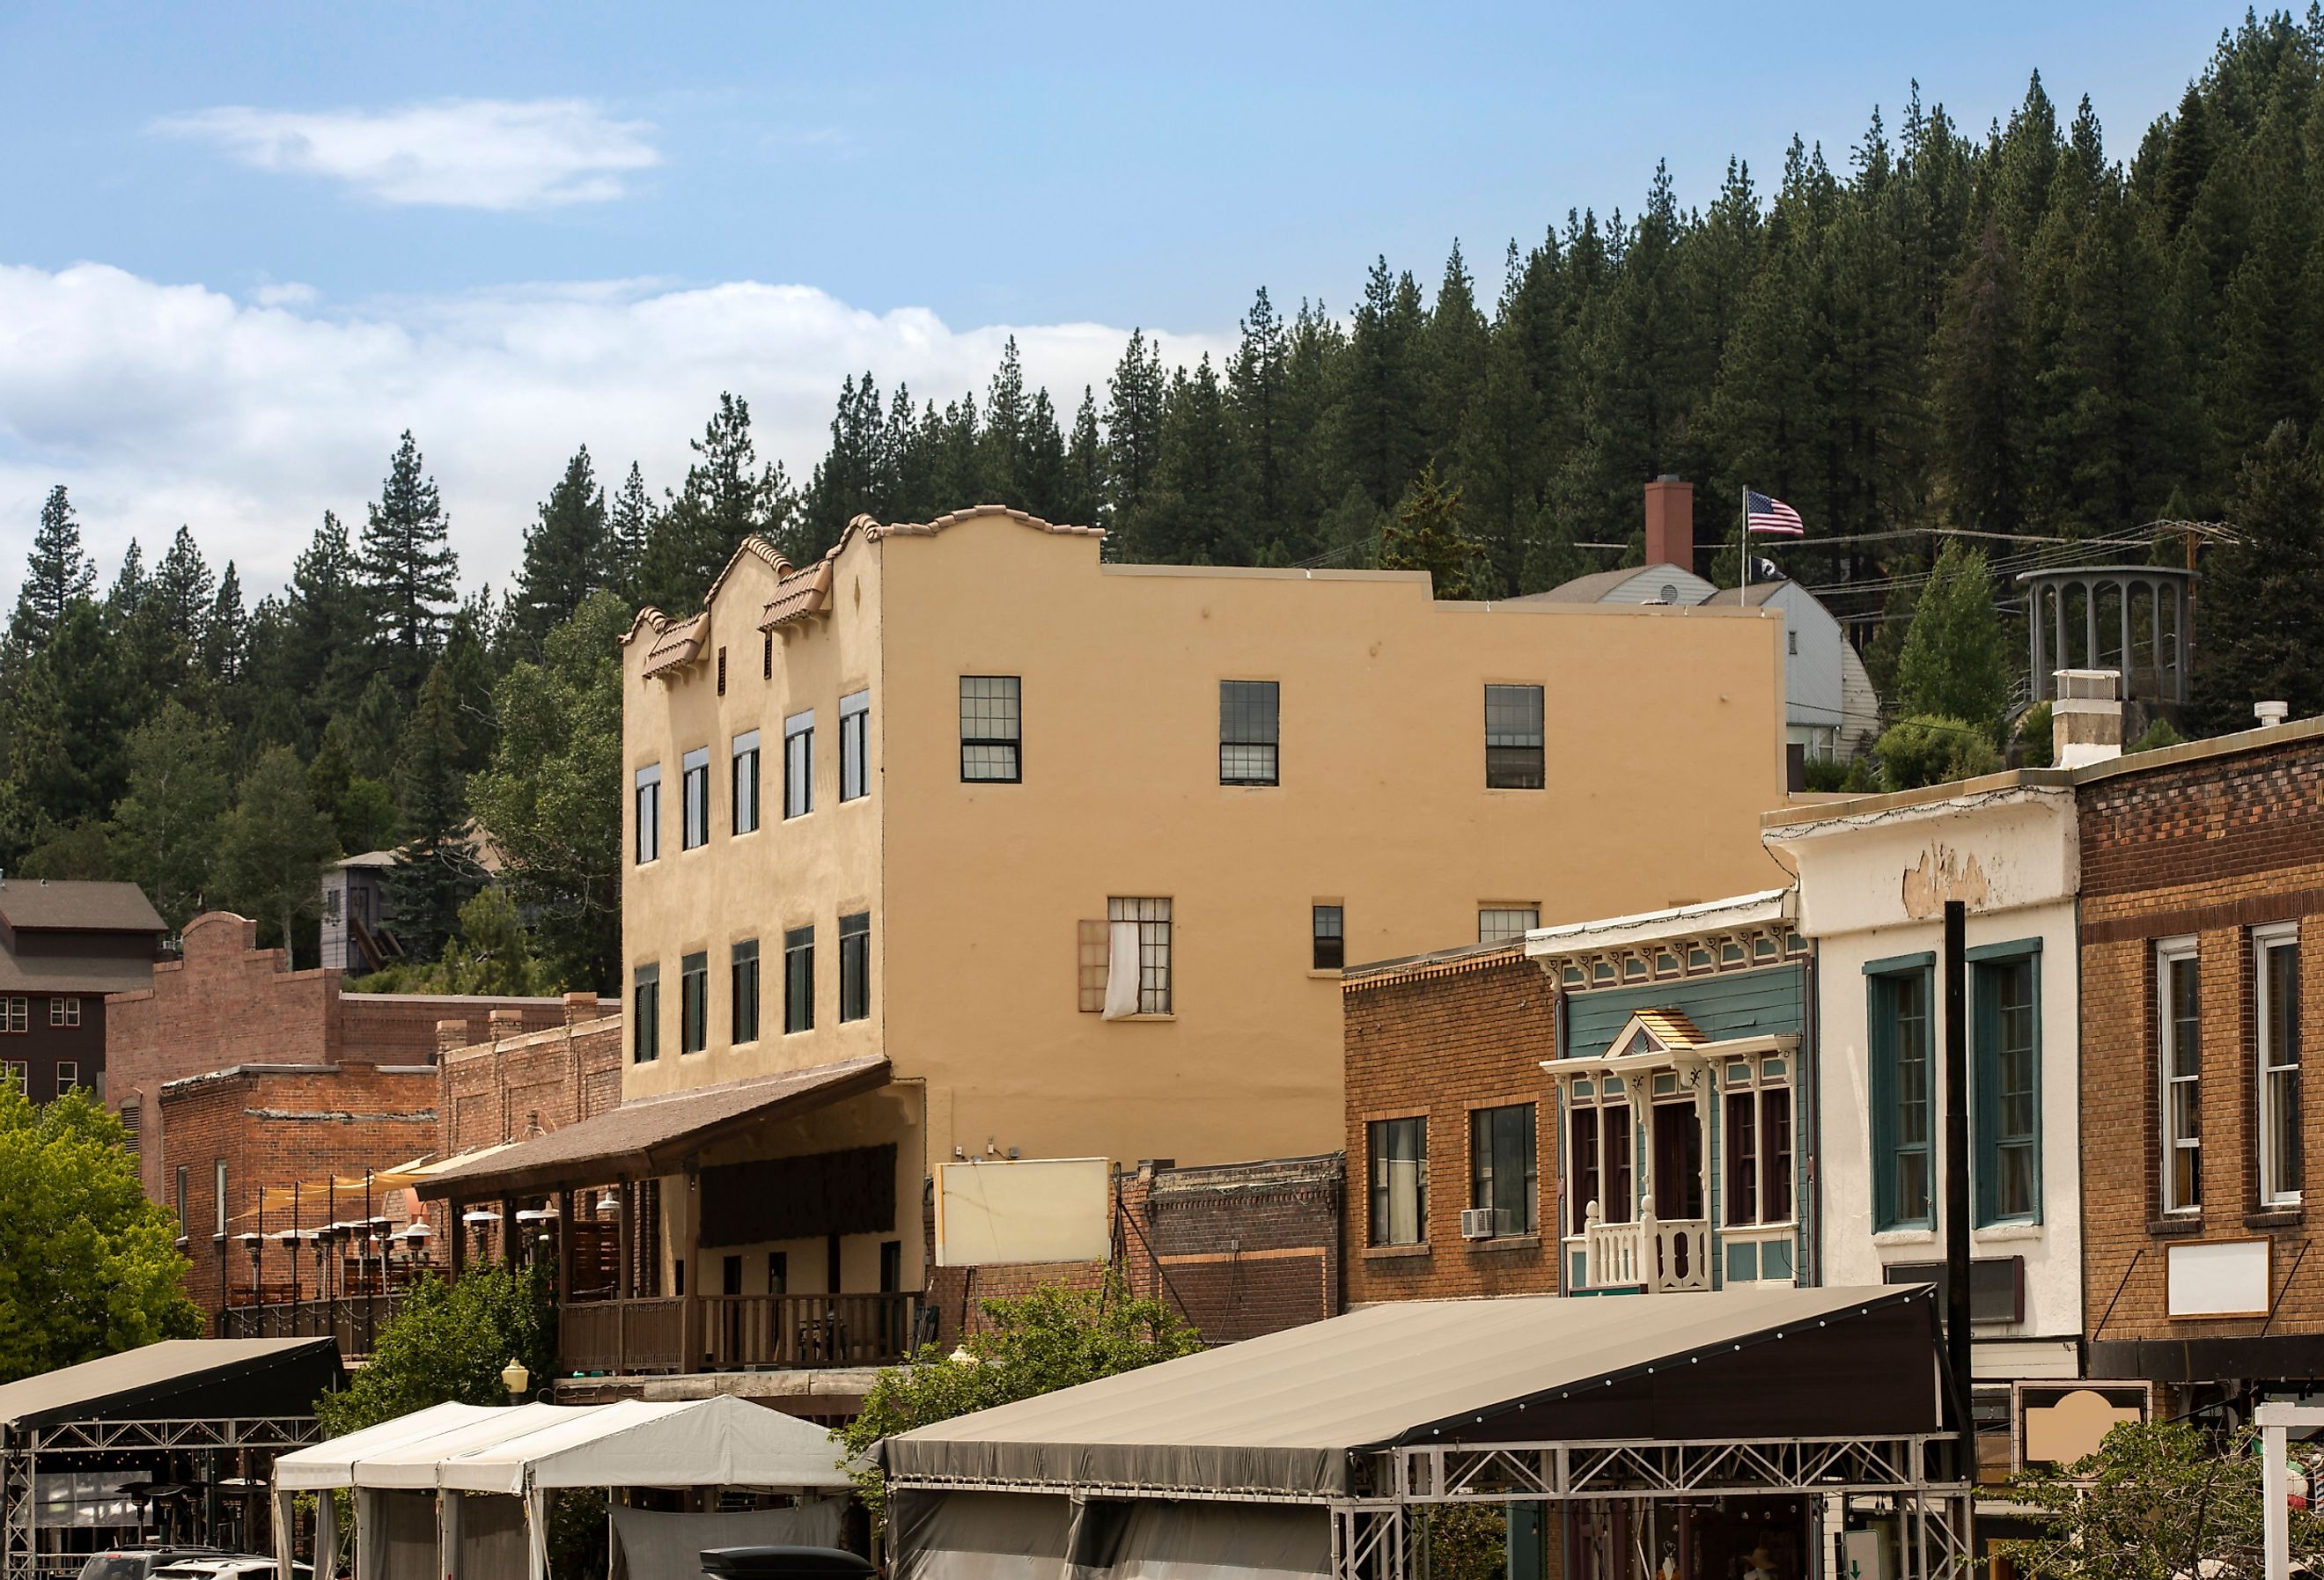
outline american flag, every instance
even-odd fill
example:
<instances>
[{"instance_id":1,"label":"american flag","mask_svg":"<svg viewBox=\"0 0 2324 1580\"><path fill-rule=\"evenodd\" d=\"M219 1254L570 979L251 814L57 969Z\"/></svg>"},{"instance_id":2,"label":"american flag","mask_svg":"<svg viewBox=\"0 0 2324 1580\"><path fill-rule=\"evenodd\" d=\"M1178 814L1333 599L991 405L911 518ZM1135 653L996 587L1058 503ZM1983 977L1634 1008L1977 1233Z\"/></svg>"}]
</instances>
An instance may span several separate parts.
<instances>
[{"instance_id":1,"label":"american flag","mask_svg":"<svg viewBox=\"0 0 2324 1580\"><path fill-rule=\"evenodd\" d=\"M1789 536L1804 536L1804 527L1801 517L1794 508L1782 501L1746 489L1747 532Z\"/></svg>"}]
</instances>

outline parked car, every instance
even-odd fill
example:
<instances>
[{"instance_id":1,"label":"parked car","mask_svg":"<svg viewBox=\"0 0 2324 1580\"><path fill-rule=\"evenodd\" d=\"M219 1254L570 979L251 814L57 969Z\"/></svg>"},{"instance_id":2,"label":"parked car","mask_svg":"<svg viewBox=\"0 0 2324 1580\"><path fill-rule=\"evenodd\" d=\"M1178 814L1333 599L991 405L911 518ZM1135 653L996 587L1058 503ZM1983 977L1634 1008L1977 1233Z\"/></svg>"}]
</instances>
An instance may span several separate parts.
<instances>
[{"instance_id":1,"label":"parked car","mask_svg":"<svg viewBox=\"0 0 2324 1580\"><path fill-rule=\"evenodd\" d=\"M226 1556L221 1548L201 1546L158 1546L103 1549L91 1554L81 1567L77 1580L148 1580L156 1569L177 1563Z\"/></svg>"},{"instance_id":2,"label":"parked car","mask_svg":"<svg viewBox=\"0 0 2324 1580\"><path fill-rule=\"evenodd\" d=\"M268 1580L276 1573L277 1559L259 1555L226 1554L179 1558L152 1569L145 1580ZM293 1580L313 1580L311 1565L295 1562L292 1566Z\"/></svg>"}]
</instances>

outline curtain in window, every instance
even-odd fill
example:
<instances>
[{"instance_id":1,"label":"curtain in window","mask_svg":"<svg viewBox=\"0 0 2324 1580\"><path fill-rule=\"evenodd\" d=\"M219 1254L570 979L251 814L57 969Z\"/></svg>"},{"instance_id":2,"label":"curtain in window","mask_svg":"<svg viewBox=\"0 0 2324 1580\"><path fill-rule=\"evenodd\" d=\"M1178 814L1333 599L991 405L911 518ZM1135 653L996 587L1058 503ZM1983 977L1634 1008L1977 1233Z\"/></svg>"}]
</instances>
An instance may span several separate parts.
<instances>
[{"instance_id":1,"label":"curtain in window","mask_svg":"<svg viewBox=\"0 0 2324 1580\"><path fill-rule=\"evenodd\" d=\"M1140 979L1139 924L1134 920L1113 920L1109 923L1108 972L1102 1018L1109 1021L1133 1016L1139 1012Z\"/></svg>"}]
</instances>

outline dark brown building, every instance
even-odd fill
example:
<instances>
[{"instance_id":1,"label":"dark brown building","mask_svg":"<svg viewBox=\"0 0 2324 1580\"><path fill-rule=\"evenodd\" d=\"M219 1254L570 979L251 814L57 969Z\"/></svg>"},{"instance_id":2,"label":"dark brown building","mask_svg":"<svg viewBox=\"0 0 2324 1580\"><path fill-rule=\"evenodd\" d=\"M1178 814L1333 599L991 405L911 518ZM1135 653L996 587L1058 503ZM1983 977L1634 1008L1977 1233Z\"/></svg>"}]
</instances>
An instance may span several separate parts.
<instances>
[{"instance_id":1,"label":"dark brown building","mask_svg":"<svg viewBox=\"0 0 2324 1580\"><path fill-rule=\"evenodd\" d=\"M0 882L0 1072L17 1081L35 1102L44 1102L78 1086L104 1090L106 1066L106 996L148 986L167 927L136 884L107 882L53 882L21 879Z\"/></svg>"}]
</instances>

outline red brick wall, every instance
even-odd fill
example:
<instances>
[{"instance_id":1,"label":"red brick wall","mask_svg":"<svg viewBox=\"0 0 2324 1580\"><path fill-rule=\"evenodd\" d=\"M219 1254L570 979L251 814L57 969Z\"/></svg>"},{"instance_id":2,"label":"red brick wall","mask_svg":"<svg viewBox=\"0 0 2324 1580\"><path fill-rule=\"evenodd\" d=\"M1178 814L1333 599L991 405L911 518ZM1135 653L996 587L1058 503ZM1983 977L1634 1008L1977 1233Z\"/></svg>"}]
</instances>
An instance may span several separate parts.
<instances>
[{"instance_id":1,"label":"red brick wall","mask_svg":"<svg viewBox=\"0 0 2324 1580\"><path fill-rule=\"evenodd\" d=\"M1559 1206L1551 1085L1539 1062L1555 1057L1556 992L1545 975L1513 946L1388 975L1351 979L1343 993L1347 1172L1344 1213L1346 1303L1556 1292ZM1469 1113L1473 1108L1536 1103L1539 1234L1471 1243L1461 1239L1460 1214L1469 1204ZM1427 1193L1424 1245L1370 1245L1368 1126L1372 1121L1426 1116Z\"/></svg>"},{"instance_id":2,"label":"red brick wall","mask_svg":"<svg viewBox=\"0 0 2324 1580\"><path fill-rule=\"evenodd\" d=\"M189 1293L208 1313L218 1308L222 1258L217 1238L217 1162L226 1163L227 1242L223 1261L227 1287L245 1291L251 1280L250 1260L232 1236L260 1230L259 1189L351 1178L430 1151L437 1138L437 1071L424 1067L386 1067L350 1063L235 1069L185 1078L164 1086L155 1102L169 1144L166 1162L149 1148L148 1161L160 1170L164 1187L156 1197L177 1207L176 1170L184 1169ZM363 1197L302 1194L298 1218L307 1227L362 1215ZM287 1283L291 1276L285 1250L270 1243L264 1249L263 1276L268 1285ZM289 1210L268 1206L264 1233L294 1226ZM302 1254L298 1273L303 1293L313 1295L313 1262Z\"/></svg>"},{"instance_id":3,"label":"red brick wall","mask_svg":"<svg viewBox=\"0 0 2324 1580\"><path fill-rule=\"evenodd\" d=\"M2085 1302L2093 1342L2256 1336L2260 1321L2171 1321L2165 1310L2167 1247L2188 1241L2271 1235L2279 1305L2264 1329L2271 1337L2324 1333L2324 1263L2301 1254L2310 1234L2304 1207L2262 1211L2257 1201L2252 928L2296 919L2301 922L2301 1046L2324 1049L2324 741L2310 740L2095 779L2079 788L2082 878L2081 1023ZM2192 934L2199 941L2204 1203L2200 1212L2165 1221L2161 1209L2155 942ZM2324 1108L2310 1092L2302 1112L2309 1197L2324 1193Z\"/></svg>"},{"instance_id":4,"label":"red brick wall","mask_svg":"<svg viewBox=\"0 0 2324 1580\"><path fill-rule=\"evenodd\" d=\"M567 1003L575 1021L552 1030L519 1030L503 1039L452 1049L441 1055L437 1151L445 1155L560 1128L619 1105L623 1050L622 1016L600 1014L603 1005L590 994L576 994ZM515 1017L503 1015L498 1025L512 1029Z\"/></svg>"}]
</instances>

